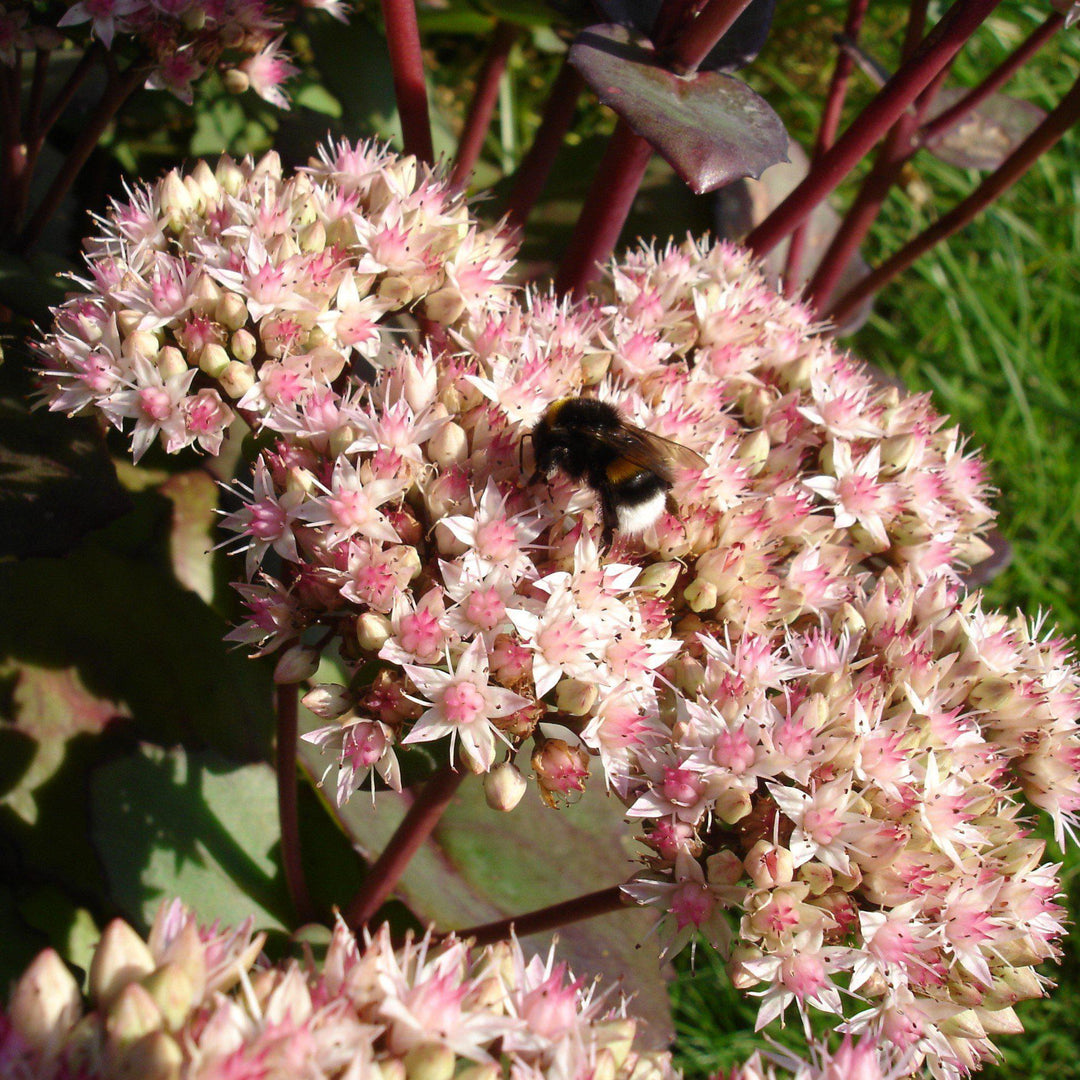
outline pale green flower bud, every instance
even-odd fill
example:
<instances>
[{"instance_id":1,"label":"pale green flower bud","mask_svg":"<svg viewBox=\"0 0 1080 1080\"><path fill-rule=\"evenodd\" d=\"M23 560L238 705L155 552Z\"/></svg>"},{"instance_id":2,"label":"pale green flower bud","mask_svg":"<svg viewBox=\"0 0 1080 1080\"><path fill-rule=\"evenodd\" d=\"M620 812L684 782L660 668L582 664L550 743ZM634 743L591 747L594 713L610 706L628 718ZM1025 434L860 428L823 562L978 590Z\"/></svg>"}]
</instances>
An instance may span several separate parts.
<instances>
[{"instance_id":1,"label":"pale green flower bud","mask_svg":"<svg viewBox=\"0 0 1080 1080\"><path fill-rule=\"evenodd\" d=\"M164 379L170 378L183 373L188 370L188 363L182 352L174 346L169 345L161 349L157 356L156 362L159 371Z\"/></svg>"},{"instance_id":2,"label":"pale green flower bud","mask_svg":"<svg viewBox=\"0 0 1080 1080\"><path fill-rule=\"evenodd\" d=\"M152 972L157 966L147 945L127 923L120 919L114 919L105 929L94 953L89 972L88 983L91 997L99 1006L106 1008L125 986L136 982Z\"/></svg>"},{"instance_id":3,"label":"pale green flower bud","mask_svg":"<svg viewBox=\"0 0 1080 1080\"><path fill-rule=\"evenodd\" d=\"M201 370L212 378L219 380L232 361L224 347L211 341L200 350L198 357L198 365Z\"/></svg>"},{"instance_id":4,"label":"pale green flower bud","mask_svg":"<svg viewBox=\"0 0 1080 1080\"><path fill-rule=\"evenodd\" d=\"M439 324L448 325L455 323L465 311L465 301L459 290L451 286L446 286L425 297L423 304L425 316Z\"/></svg>"},{"instance_id":5,"label":"pale green flower bud","mask_svg":"<svg viewBox=\"0 0 1080 1080\"><path fill-rule=\"evenodd\" d=\"M214 318L230 331L237 331L246 325L249 317L248 309L243 297L233 291L223 291L219 297L214 308Z\"/></svg>"},{"instance_id":6,"label":"pale green flower bud","mask_svg":"<svg viewBox=\"0 0 1080 1080\"><path fill-rule=\"evenodd\" d=\"M143 979L141 985L150 995L160 1012L166 1028L170 1031L177 1031L184 1023L196 1003L191 979L179 964L166 964Z\"/></svg>"},{"instance_id":7,"label":"pale green flower bud","mask_svg":"<svg viewBox=\"0 0 1080 1080\"><path fill-rule=\"evenodd\" d=\"M503 1074L501 1069L493 1062L483 1064L471 1065L456 1074L455 1080L501 1080Z\"/></svg>"},{"instance_id":8,"label":"pale green flower bud","mask_svg":"<svg viewBox=\"0 0 1080 1080\"><path fill-rule=\"evenodd\" d=\"M243 171L233 159L227 155L223 155L219 160L215 172L215 176L222 189L231 196L237 196L244 186L245 180Z\"/></svg>"},{"instance_id":9,"label":"pale green flower bud","mask_svg":"<svg viewBox=\"0 0 1080 1080\"><path fill-rule=\"evenodd\" d=\"M232 335L230 341L230 350L233 357L239 362L246 364L250 363L258 350L258 342L254 335L246 329L238 329Z\"/></svg>"},{"instance_id":10,"label":"pale green flower bud","mask_svg":"<svg viewBox=\"0 0 1080 1080\"><path fill-rule=\"evenodd\" d=\"M356 623L356 639L361 648L368 652L377 653L392 634L392 627L389 619L380 613L368 611L358 617Z\"/></svg>"},{"instance_id":11,"label":"pale green flower bud","mask_svg":"<svg viewBox=\"0 0 1080 1080\"><path fill-rule=\"evenodd\" d=\"M647 566L638 577L635 582L635 588L659 597L666 596L674 587L683 568L679 562L672 560L653 563Z\"/></svg>"},{"instance_id":12,"label":"pale green flower bud","mask_svg":"<svg viewBox=\"0 0 1080 1080\"><path fill-rule=\"evenodd\" d=\"M58 1050L62 1041L82 1015L82 1001L78 983L54 949L46 949L37 955L15 985L8 1007L8 1015L13 1028L32 1048L50 1056Z\"/></svg>"},{"instance_id":13,"label":"pale green flower bud","mask_svg":"<svg viewBox=\"0 0 1080 1080\"><path fill-rule=\"evenodd\" d=\"M527 781L517 766L510 762L504 762L495 766L485 775L483 783L485 798L489 807L494 810L504 812L513 810L518 804L525 793L527 786Z\"/></svg>"},{"instance_id":14,"label":"pale green flower bud","mask_svg":"<svg viewBox=\"0 0 1080 1080\"><path fill-rule=\"evenodd\" d=\"M767 463L771 449L771 442L767 432L761 429L752 432L744 438L736 453L736 457L744 463L750 476L757 476Z\"/></svg>"},{"instance_id":15,"label":"pale green flower bud","mask_svg":"<svg viewBox=\"0 0 1080 1080\"><path fill-rule=\"evenodd\" d=\"M754 844L746 856L744 862L746 870L758 888L768 889L789 884L794 878L794 858L790 850L763 839Z\"/></svg>"},{"instance_id":16,"label":"pale green flower bud","mask_svg":"<svg viewBox=\"0 0 1080 1080\"><path fill-rule=\"evenodd\" d=\"M693 611L700 613L714 610L718 601L718 590L715 584L700 577L696 577L684 590L683 595L686 602Z\"/></svg>"},{"instance_id":17,"label":"pale green flower bud","mask_svg":"<svg viewBox=\"0 0 1080 1080\"><path fill-rule=\"evenodd\" d=\"M200 159L191 175L200 188L204 198L208 202L215 202L220 198L221 188L211 169L205 160Z\"/></svg>"},{"instance_id":18,"label":"pale green flower bud","mask_svg":"<svg viewBox=\"0 0 1080 1080\"><path fill-rule=\"evenodd\" d=\"M583 384L587 386L592 386L600 384L606 376L610 368L612 358L610 353L605 351L593 351L585 354L581 362L581 372Z\"/></svg>"},{"instance_id":19,"label":"pale green flower bud","mask_svg":"<svg viewBox=\"0 0 1080 1080\"><path fill-rule=\"evenodd\" d=\"M432 1043L416 1046L406 1054L404 1060L407 1080L452 1080L455 1071L456 1057L454 1051L447 1047Z\"/></svg>"},{"instance_id":20,"label":"pale green flower bud","mask_svg":"<svg viewBox=\"0 0 1080 1080\"><path fill-rule=\"evenodd\" d=\"M317 220L304 227L300 234L300 246L302 251L311 254L318 254L325 249L327 242L327 235L325 226L321 220Z\"/></svg>"},{"instance_id":21,"label":"pale green flower bud","mask_svg":"<svg viewBox=\"0 0 1080 1080\"><path fill-rule=\"evenodd\" d=\"M163 1031L154 1031L144 1036L118 1054L114 1065L109 1074L115 1080L179 1080L184 1059L183 1052L175 1040Z\"/></svg>"},{"instance_id":22,"label":"pale green flower bud","mask_svg":"<svg viewBox=\"0 0 1080 1080\"><path fill-rule=\"evenodd\" d=\"M256 372L252 366L236 361L231 361L217 378L222 388L228 396L234 399L239 399L253 386L256 380Z\"/></svg>"},{"instance_id":23,"label":"pale green flower bud","mask_svg":"<svg viewBox=\"0 0 1080 1080\"><path fill-rule=\"evenodd\" d=\"M125 337L135 333L138 329L144 317L144 313L133 309L123 309L117 313L117 326L121 335Z\"/></svg>"},{"instance_id":24,"label":"pale green flower bud","mask_svg":"<svg viewBox=\"0 0 1080 1080\"><path fill-rule=\"evenodd\" d=\"M943 1017L938 1020L938 1026L943 1033L948 1036L958 1036L965 1039L984 1039L987 1033L974 1010L969 1008L951 1016Z\"/></svg>"},{"instance_id":25,"label":"pale green flower bud","mask_svg":"<svg viewBox=\"0 0 1080 1080\"><path fill-rule=\"evenodd\" d=\"M158 355L160 347L160 343L155 335L151 332L143 330L135 330L124 339L121 348L122 357L129 358L140 356L150 361L154 361Z\"/></svg>"},{"instance_id":26,"label":"pale green flower bud","mask_svg":"<svg viewBox=\"0 0 1080 1080\"><path fill-rule=\"evenodd\" d=\"M743 862L735 852L729 849L725 849L707 857L706 862L707 880L712 885L728 886L737 884L742 878L745 872Z\"/></svg>"},{"instance_id":27,"label":"pale green flower bud","mask_svg":"<svg viewBox=\"0 0 1080 1080\"><path fill-rule=\"evenodd\" d=\"M414 299L413 285L406 279L401 277L387 277L380 282L378 295L398 307L405 307Z\"/></svg>"},{"instance_id":28,"label":"pale green flower bud","mask_svg":"<svg viewBox=\"0 0 1080 1080\"><path fill-rule=\"evenodd\" d=\"M1012 1006L994 1010L979 1008L974 1010L984 1030L990 1035L1008 1035L1019 1034L1024 1031L1024 1027Z\"/></svg>"},{"instance_id":29,"label":"pale green flower bud","mask_svg":"<svg viewBox=\"0 0 1080 1080\"><path fill-rule=\"evenodd\" d=\"M811 894L817 896L822 896L834 886L834 875L832 870L827 866L816 861L809 861L798 868L798 878L808 886Z\"/></svg>"},{"instance_id":30,"label":"pale green flower bud","mask_svg":"<svg viewBox=\"0 0 1080 1080\"><path fill-rule=\"evenodd\" d=\"M728 788L719 795L716 801L715 808L717 814L726 824L735 824L751 812L752 806L750 795L740 788Z\"/></svg>"},{"instance_id":31,"label":"pale green flower bud","mask_svg":"<svg viewBox=\"0 0 1080 1080\"><path fill-rule=\"evenodd\" d=\"M160 1010L149 992L140 983L130 983L123 987L110 1004L104 1019L107 1039L113 1046L122 1047L130 1044L151 1032L161 1030L164 1020Z\"/></svg>"},{"instance_id":32,"label":"pale green flower bud","mask_svg":"<svg viewBox=\"0 0 1080 1080\"><path fill-rule=\"evenodd\" d=\"M727 965L727 972L732 985L739 990L746 990L752 988L760 982L759 977L747 971L744 965L749 962L760 959L762 955L761 950L754 946L744 944L733 947Z\"/></svg>"},{"instance_id":33,"label":"pale green flower bud","mask_svg":"<svg viewBox=\"0 0 1080 1080\"><path fill-rule=\"evenodd\" d=\"M597 701L599 690L595 684L571 678L564 678L555 686L557 707L560 712L575 716L584 716L591 712Z\"/></svg>"}]
</instances>

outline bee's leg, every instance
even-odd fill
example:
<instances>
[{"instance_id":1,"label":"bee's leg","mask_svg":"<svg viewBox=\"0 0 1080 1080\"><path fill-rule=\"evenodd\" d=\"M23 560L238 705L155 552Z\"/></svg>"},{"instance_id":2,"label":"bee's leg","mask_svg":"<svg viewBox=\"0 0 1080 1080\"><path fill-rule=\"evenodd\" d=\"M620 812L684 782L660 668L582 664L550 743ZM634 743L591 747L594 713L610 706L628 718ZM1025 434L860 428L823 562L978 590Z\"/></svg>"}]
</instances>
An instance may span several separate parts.
<instances>
[{"instance_id":1,"label":"bee's leg","mask_svg":"<svg viewBox=\"0 0 1080 1080\"><path fill-rule=\"evenodd\" d=\"M678 516L678 506L669 487L665 497L665 511L673 516Z\"/></svg>"},{"instance_id":2,"label":"bee's leg","mask_svg":"<svg viewBox=\"0 0 1080 1080\"><path fill-rule=\"evenodd\" d=\"M599 491L602 520L602 529L600 543L600 551L606 553L610 550L614 541L614 534L618 526L618 517L611 493L604 489Z\"/></svg>"}]
</instances>

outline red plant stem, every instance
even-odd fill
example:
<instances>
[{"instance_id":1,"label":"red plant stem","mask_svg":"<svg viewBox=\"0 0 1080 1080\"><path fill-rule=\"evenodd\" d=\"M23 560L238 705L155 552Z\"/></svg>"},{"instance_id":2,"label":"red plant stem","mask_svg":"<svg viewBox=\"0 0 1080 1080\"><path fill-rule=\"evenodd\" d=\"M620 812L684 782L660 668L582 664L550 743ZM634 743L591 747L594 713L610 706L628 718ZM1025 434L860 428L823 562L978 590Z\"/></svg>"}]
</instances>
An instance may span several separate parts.
<instances>
[{"instance_id":1,"label":"red plant stem","mask_svg":"<svg viewBox=\"0 0 1080 1080\"><path fill-rule=\"evenodd\" d=\"M33 76L27 109L26 138L28 143L35 140L40 119L50 55L50 50L40 48L36 51Z\"/></svg>"},{"instance_id":2,"label":"red plant stem","mask_svg":"<svg viewBox=\"0 0 1080 1080\"><path fill-rule=\"evenodd\" d=\"M926 17L929 0L911 0L906 27L904 40L901 47L900 64L910 60L915 53L922 39L925 32Z\"/></svg>"},{"instance_id":3,"label":"red plant stem","mask_svg":"<svg viewBox=\"0 0 1080 1080\"><path fill-rule=\"evenodd\" d=\"M472 938L480 946L506 939L512 930L520 937L559 928L575 922L620 910L630 902L624 896L620 886L613 886L577 898L510 918L454 932L459 939Z\"/></svg>"},{"instance_id":4,"label":"red plant stem","mask_svg":"<svg viewBox=\"0 0 1080 1080\"><path fill-rule=\"evenodd\" d=\"M347 906L344 915L346 923L355 930L369 923L396 886L412 857L435 828L467 773L464 769L455 770L448 764L431 776L413 802L401 823L377 860L370 868L363 885Z\"/></svg>"},{"instance_id":5,"label":"red plant stem","mask_svg":"<svg viewBox=\"0 0 1080 1080\"><path fill-rule=\"evenodd\" d=\"M386 31L396 100L402 126L404 151L427 163L433 163L434 156L423 62L414 0L382 0L382 10Z\"/></svg>"},{"instance_id":6,"label":"red plant stem","mask_svg":"<svg viewBox=\"0 0 1080 1080\"><path fill-rule=\"evenodd\" d=\"M96 40L83 54L73 70L48 107L41 120L33 137L30 141L29 152L35 159L47 135L68 105L96 62L104 54L104 47Z\"/></svg>"},{"instance_id":7,"label":"red plant stem","mask_svg":"<svg viewBox=\"0 0 1080 1080\"><path fill-rule=\"evenodd\" d=\"M809 174L769 216L749 234L745 242L755 255L763 256L805 220L817 204L826 198L950 61L974 31L1002 0L957 0L910 60L902 66L838 140L819 160Z\"/></svg>"},{"instance_id":8,"label":"red plant stem","mask_svg":"<svg viewBox=\"0 0 1080 1080\"><path fill-rule=\"evenodd\" d=\"M509 222L512 227L523 228L531 210L542 191L575 113L580 95L585 86L584 79L565 59L547 101L541 122L529 151L518 167L516 181L506 207Z\"/></svg>"},{"instance_id":9,"label":"red plant stem","mask_svg":"<svg viewBox=\"0 0 1080 1080\"><path fill-rule=\"evenodd\" d=\"M1080 78L1057 106L1015 151L967 197L935 223L876 268L845 294L824 314L835 322L842 321L866 297L874 294L931 248L962 228L1019 179L1041 155L1055 145L1070 127L1080 120Z\"/></svg>"},{"instance_id":10,"label":"red plant stem","mask_svg":"<svg viewBox=\"0 0 1080 1080\"><path fill-rule=\"evenodd\" d=\"M708 4L677 38L668 52L671 69L678 74L684 75L693 73L749 4L751 0L711 0Z\"/></svg>"},{"instance_id":11,"label":"red plant stem","mask_svg":"<svg viewBox=\"0 0 1080 1080\"><path fill-rule=\"evenodd\" d=\"M314 913L303 869L299 833L297 792L298 786L297 753L298 731L298 684L292 683L275 686L276 719L276 737L275 760L282 856L286 886L300 925L313 920Z\"/></svg>"},{"instance_id":12,"label":"red plant stem","mask_svg":"<svg viewBox=\"0 0 1080 1080\"><path fill-rule=\"evenodd\" d=\"M39 204L18 239L16 249L24 253L38 240L44 227L55 212L107 127L119 109L145 77L145 69L139 64L133 64L109 82L93 116L78 138L68 155L63 167Z\"/></svg>"},{"instance_id":13,"label":"red plant stem","mask_svg":"<svg viewBox=\"0 0 1080 1080\"><path fill-rule=\"evenodd\" d=\"M834 142L842 113L851 74L854 68L854 58L847 50L839 49L818 132L812 159L815 164ZM807 227L805 221L793 232L786 256L783 278L787 295L793 295L796 290L800 266L805 246ZM843 32L848 39L857 43L868 5L870 0L850 0Z\"/></svg>"},{"instance_id":14,"label":"red plant stem","mask_svg":"<svg viewBox=\"0 0 1080 1080\"><path fill-rule=\"evenodd\" d=\"M568 249L564 255L555 282L556 291L580 298L587 286L598 275L599 265L612 251L631 208L652 153L652 146L624 120L620 119L608 144L581 212Z\"/></svg>"},{"instance_id":15,"label":"red plant stem","mask_svg":"<svg viewBox=\"0 0 1080 1080\"><path fill-rule=\"evenodd\" d=\"M500 22L496 27L492 42L478 77L476 89L458 146L456 161L450 178L453 185L465 186L478 158L488 131L497 101L500 81L506 68L510 51L520 32L512 23Z\"/></svg>"},{"instance_id":16,"label":"red plant stem","mask_svg":"<svg viewBox=\"0 0 1080 1080\"><path fill-rule=\"evenodd\" d=\"M1004 85L1018 69L1040 50L1056 33L1065 22L1064 13L1054 11L1013 52L978 85L953 105L923 127L920 133L920 143L925 143L953 127Z\"/></svg>"}]
</instances>

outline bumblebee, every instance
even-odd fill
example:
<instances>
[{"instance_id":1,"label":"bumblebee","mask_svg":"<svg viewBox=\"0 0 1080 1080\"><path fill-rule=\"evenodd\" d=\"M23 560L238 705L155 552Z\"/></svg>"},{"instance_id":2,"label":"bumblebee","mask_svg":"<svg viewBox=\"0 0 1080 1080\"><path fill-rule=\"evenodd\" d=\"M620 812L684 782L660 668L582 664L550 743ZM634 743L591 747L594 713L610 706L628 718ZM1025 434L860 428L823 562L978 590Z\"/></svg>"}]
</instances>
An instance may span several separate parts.
<instances>
[{"instance_id":1,"label":"bumblebee","mask_svg":"<svg viewBox=\"0 0 1080 1080\"><path fill-rule=\"evenodd\" d=\"M583 481L598 497L602 520L602 547L610 547L616 530L629 534L641 532L657 521L665 508L674 513L677 509L671 496L674 468L703 468L706 462L694 451L627 422L613 405L593 398L569 397L554 401L530 432L536 467L530 484L549 477L558 469L572 479Z\"/></svg>"}]
</instances>

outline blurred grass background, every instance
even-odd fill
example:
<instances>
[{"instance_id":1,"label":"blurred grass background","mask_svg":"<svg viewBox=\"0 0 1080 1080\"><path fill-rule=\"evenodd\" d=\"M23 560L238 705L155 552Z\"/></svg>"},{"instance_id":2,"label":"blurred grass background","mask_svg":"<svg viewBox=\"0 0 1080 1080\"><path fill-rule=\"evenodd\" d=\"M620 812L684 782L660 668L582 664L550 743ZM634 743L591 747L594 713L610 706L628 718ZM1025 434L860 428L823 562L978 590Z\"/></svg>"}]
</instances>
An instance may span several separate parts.
<instances>
[{"instance_id":1,"label":"blurred grass background","mask_svg":"<svg viewBox=\"0 0 1080 1080\"><path fill-rule=\"evenodd\" d=\"M955 418L983 452L996 488L1000 527L1013 545L1013 564L984 590L989 604L1032 614L1048 608L1061 631L1072 638L1080 628L1080 135L1075 128L1022 181L966 229L928 254L879 294L870 322L847 342L855 353L900 376L912 390L932 392L937 408ZM1049 998L1017 1007L1027 1032L999 1040L1005 1058L984 1071L987 1080L1067 1080L1080 1077L1080 951L1075 928L1080 899L1075 849L1066 854L1063 874L1072 928L1061 964L1043 970L1060 984ZM680 1063L689 1076L703 1076L745 1058L761 1040L751 1036L756 1005L731 989L715 956L702 948L694 966L683 956L673 990ZM759 87L783 115L793 136L810 148L831 63L821 64L821 19L841 27L847 4L829 2L818 5L780 4L770 43L754 66ZM980 174L951 168L922 152L915 160L907 187L894 191L863 252L873 266L977 185ZM954 82L968 86L999 61L1047 15L1048 3L1004 3L956 61ZM1063 32L1004 89L1049 110L1080 73L1080 29ZM893 64L907 5L903 0L874 0L863 40L868 50L887 65ZM854 100L865 100L872 87L856 75Z\"/></svg>"}]
</instances>

